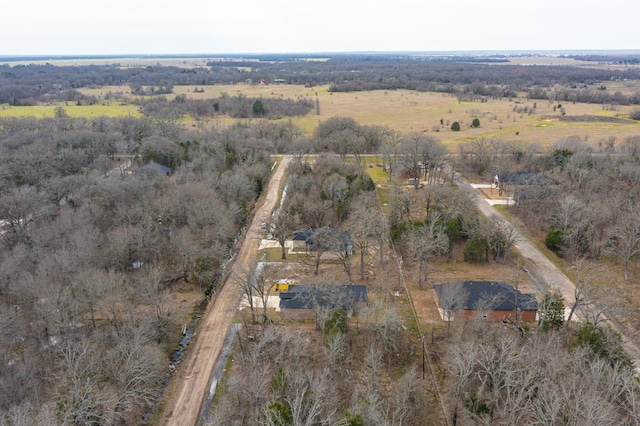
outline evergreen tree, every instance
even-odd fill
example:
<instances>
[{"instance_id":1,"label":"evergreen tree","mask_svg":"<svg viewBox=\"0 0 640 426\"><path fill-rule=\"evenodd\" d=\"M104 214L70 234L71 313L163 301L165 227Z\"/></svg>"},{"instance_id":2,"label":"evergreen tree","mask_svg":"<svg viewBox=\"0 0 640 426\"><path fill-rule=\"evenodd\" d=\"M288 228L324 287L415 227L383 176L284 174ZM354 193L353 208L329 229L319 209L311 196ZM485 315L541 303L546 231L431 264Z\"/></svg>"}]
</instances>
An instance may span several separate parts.
<instances>
[{"instance_id":1,"label":"evergreen tree","mask_svg":"<svg viewBox=\"0 0 640 426\"><path fill-rule=\"evenodd\" d=\"M540 306L541 310L541 319L539 324L540 330L547 331L551 329L559 329L564 323L564 313L565 309L563 296L560 292L556 291L545 295Z\"/></svg>"},{"instance_id":2,"label":"evergreen tree","mask_svg":"<svg viewBox=\"0 0 640 426\"><path fill-rule=\"evenodd\" d=\"M254 117L255 116L262 116L265 114L265 110L262 101L259 99L254 102L254 103L252 108Z\"/></svg>"}]
</instances>

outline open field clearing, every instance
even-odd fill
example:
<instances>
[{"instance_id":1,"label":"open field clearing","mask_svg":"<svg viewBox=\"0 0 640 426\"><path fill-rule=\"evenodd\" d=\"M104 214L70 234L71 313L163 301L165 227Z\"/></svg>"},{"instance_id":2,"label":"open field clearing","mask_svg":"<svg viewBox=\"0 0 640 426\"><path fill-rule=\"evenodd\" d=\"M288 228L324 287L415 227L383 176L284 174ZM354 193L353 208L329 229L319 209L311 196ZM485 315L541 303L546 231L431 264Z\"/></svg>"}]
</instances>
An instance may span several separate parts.
<instances>
[{"instance_id":1,"label":"open field clearing","mask_svg":"<svg viewBox=\"0 0 640 426\"><path fill-rule=\"evenodd\" d=\"M578 136L588 141L597 141L613 136L620 138L637 134L640 129L639 123L626 119L633 107L626 106L604 107L598 104L575 103L560 105L565 113L563 117L558 103L541 100L514 99L489 100L485 103L460 101L454 95L429 92L423 93L405 90L349 92L330 93L327 86L309 88L291 85L257 85L241 84L197 87L205 91L196 93L196 86L177 86L169 97L184 95L194 99L204 99L221 96L224 92L230 96L300 98L319 99L320 115L313 111L304 117L295 117L290 119L310 135L319 122L333 116L350 116L363 125L377 125L386 126L401 132L428 132L455 150L455 145L484 137L527 143L536 142L544 146L570 136ZM86 95L103 96L108 93L122 93L125 97L130 91L127 86L81 89ZM454 132L449 129L455 120L461 124L461 132ZM479 128L470 128L473 118L478 118L481 124ZM610 118L622 118L616 122L609 122ZM618 82L619 86L630 82ZM634 90L628 85L627 90Z\"/></svg>"},{"instance_id":2,"label":"open field clearing","mask_svg":"<svg viewBox=\"0 0 640 426\"><path fill-rule=\"evenodd\" d=\"M605 106L597 104L573 103L560 104L543 100L528 100L524 98L505 98L498 100L489 99L485 102L459 101L455 95L429 92L424 93L405 90L349 92L328 92L328 86L308 87L289 85L259 85L241 84L213 86L176 86L168 99L181 95L198 100L217 97L224 93L230 96L295 98L319 99L319 115L315 109L304 117L282 118L292 121L310 136L321 121L334 116L350 116L360 124L385 126L403 133L419 132L431 134L444 143L454 152L459 144L480 138L501 139L508 142L536 143L542 146L549 146L560 139L575 136L594 144L613 136L619 140L640 133L640 124L627 118L633 106ZM129 86L106 87L79 89L83 94L98 97L100 104L88 105L63 105L67 114L73 117L126 116L140 116L137 106L106 98L116 95L126 98L132 95ZM2 105L0 109L0 117L53 117L56 105L17 107ZM234 123L236 119L216 117L205 124L222 125ZM611 82L621 89L633 90L629 82ZM455 120L461 124L461 132L451 131L451 125ZM471 124L474 118L480 119L480 127L472 129ZM184 123L193 123L192 117L184 117ZM195 92L196 87L205 92Z\"/></svg>"},{"instance_id":3,"label":"open field clearing","mask_svg":"<svg viewBox=\"0 0 640 426\"><path fill-rule=\"evenodd\" d=\"M134 105L99 104L91 105L48 105L26 106L10 106L5 104L0 106L0 117L25 117L48 118L54 118L55 110L58 106L62 106L67 114L71 117L78 118L84 117L89 118L104 116L114 117L127 116L141 117L143 115L138 111L138 107Z\"/></svg>"}]
</instances>

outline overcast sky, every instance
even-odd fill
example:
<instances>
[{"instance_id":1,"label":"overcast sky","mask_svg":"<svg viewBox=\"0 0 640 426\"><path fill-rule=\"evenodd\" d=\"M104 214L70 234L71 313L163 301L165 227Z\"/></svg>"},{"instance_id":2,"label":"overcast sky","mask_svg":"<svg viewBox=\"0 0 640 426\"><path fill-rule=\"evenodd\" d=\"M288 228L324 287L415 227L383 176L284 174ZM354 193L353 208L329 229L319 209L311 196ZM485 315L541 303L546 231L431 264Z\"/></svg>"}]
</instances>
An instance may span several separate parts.
<instances>
[{"instance_id":1,"label":"overcast sky","mask_svg":"<svg viewBox=\"0 0 640 426\"><path fill-rule=\"evenodd\" d=\"M321 0L317 1L301 0L111 0L107 2L71 0L6 0L1 8L3 17L0 29L0 55L136 54L223 53L293 53L316 52L385 51L532 50L640 49L638 26L640 15L640 1L636 0L446 0Z\"/></svg>"}]
</instances>

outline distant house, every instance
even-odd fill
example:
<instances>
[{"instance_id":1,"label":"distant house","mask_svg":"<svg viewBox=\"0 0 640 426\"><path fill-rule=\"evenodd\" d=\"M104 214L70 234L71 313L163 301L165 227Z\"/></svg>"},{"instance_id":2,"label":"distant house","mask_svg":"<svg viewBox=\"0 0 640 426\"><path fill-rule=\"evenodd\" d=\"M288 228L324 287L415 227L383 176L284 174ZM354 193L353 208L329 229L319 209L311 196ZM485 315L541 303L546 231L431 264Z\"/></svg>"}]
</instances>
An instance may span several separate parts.
<instances>
[{"instance_id":1,"label":"distant house","mask_svg":"<svg viewBox=\"0 0 640 426\"><path fill-rule=\"evenodd\" d=\"M168 176L172 173L172 169L166 166L164 166L154 162L150 162L140 167L136 171L136 175L147 176Z\"/></svg>"},{"instance_id":2,"label":"distant house","mask_svg":"<svg viewBox=\"0 0 640 426\"><path fill-rule=\"evenodd\" d=\"M506 174L496 175L493 183L495 187L499 189L499 195L502 195L502 192L516 191L516 188L519 188L527 186L541 187L551 185L557 183L554 179L535 172L519 171Z\"/></svg>"},{"instance_id":3,"label":"distant house","mask_svg":"<svg viewBox=\"0 0 640 426\"><path fill-rule=\"evenodd\" d=\"M292 237L293 244L293 248L298 251L307 250L307 243L311 238L314 232L313 228L304 228L294 231Z\"/></svg>"},{"instance_id":4,"label":"distant house","mask_svg":"<svg viewBox=\"0 0 640 426\"><path fill-rule=\"evenodd\" d=\"M327 252L346 252L351 254L353 249L353 240L349 233L335 228L326 226L318 229L306 228L294 231L292 237L294 250L304 250L308 252L314 252L320 249Z\"/></svg>"},{"instance_id":5,"label":"distant house","mask_svg":"<svg viewBox=\"0 0 640 426\"><path fill-rule=\"evenodd\" d=\"M322 308L329 309L344 309L350 313L352 313L368 303L367 287L364 285L290 285L287 291L282 291L279 293L280 301L280 310L283 317L297 319L310 319L315 317L316 309Z\"/></svg>"},{"instance_id":6,"label":"distant house","mask_svg":"<svg viewBox=\"0 0 640 426\"><path fill-rule=\"evenodd\" d=\"M435 285L438 307L444 320L450 315L456 316L461 312L464 319L478 318L478 317L496 321L515 320L515 313L517 308L518 319L527 322L536 321L537 313L537 302L535 296L531 294L524 294L507 284L499 282L487 281L465 281L461 282Z\"/></svg>"}]
</instances>

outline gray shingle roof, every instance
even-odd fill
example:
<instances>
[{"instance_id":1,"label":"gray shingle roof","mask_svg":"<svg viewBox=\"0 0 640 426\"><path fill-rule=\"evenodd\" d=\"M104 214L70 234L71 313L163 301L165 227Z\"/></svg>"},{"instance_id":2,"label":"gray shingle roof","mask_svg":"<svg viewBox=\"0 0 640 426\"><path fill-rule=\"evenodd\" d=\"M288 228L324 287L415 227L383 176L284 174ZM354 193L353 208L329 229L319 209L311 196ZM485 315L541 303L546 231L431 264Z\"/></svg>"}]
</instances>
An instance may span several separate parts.
<instances>
[{"instance_id":1,"label":"gray shingle roof","mask_svg":"<svg viewBox=\"0 0 640 426\"><path fill-rule=\"evenodd\" d=\"M289 287L288 291L279 293L281 309L312 309L318 306L324 306L333 309L340 308L345 309L349 309L353 307L354 303L361 302L367 302L368 298L367 293L367 287L364 285L325 285L321 286L313 285L297 285Z\"/></svg>"},{"instance_id":2,"label":"gray shingle roof","mask_svg":"<svg viewBox=\"0 0 640 426\"><path fill-rule=\"evenodd\" d=\"M537 302L535 296L531 294L524 294L507 284L498 282L488 281L465 281L459 283L439 284L434 286L437 294L440 299L444 297L445 286L460 285L462 290L469 295L463 309L468 310L475 310L485 301L492 300L491 310L514 310L514 301L517 300L518 308L523 311L537 311Z\"/></svg>"}]
</instances>

